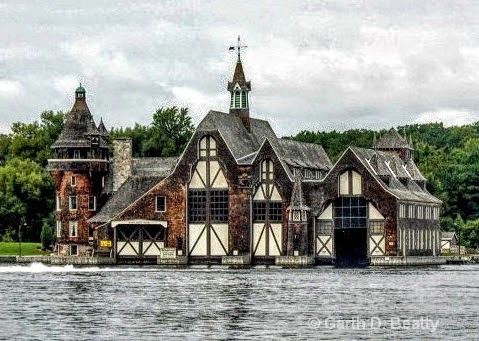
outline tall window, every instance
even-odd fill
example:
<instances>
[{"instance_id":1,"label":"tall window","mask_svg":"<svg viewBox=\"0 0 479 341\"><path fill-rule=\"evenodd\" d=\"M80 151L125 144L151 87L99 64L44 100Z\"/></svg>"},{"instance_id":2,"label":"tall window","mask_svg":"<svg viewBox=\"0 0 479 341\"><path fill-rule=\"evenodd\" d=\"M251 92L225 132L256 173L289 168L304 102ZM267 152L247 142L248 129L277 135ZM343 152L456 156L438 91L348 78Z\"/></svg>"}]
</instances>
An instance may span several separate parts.
<instances>
[{"instance_id":1,"label":"tall window","mask_svg":"<svg viewBox=\"0 0 479 341\"><path fill-rule=\"evenodd\" d=\"M242 95L241 106L243 108L247 108L247 95L246 91L242 91Z\"/></svg>"},{"instance_id":2,"label":"tall window","mask_svg":"<svg viewBox=\"0 0 479 341\"><path fill-rule=\"evenodd\" d=\"M60 220L57 220L56 223L56 236L57 238L61 238L61 235L62 225Z\"/></svg>"},{"instance_id":3,"label":"tall window","mask_svg":"<svg viewBox=\"0 0 479 341\"><path fill-rule=\"evenodd\" d=\"M166 197L164 196L156 196L156 200L155 209L156 212L165 212L166 210Z\"/></svg>"},{"instance_id":4,"label":"tall window","mask_svg":"<svg viewBox=\"0 0 479 341\"><path fill-rule=\"evenodd\" d=\"M77 178L75 175L72 175L71 178L71 185L72 187L76 186L77 180L76 182Z\"/></svg>"},{"instance_id":5,"label":"tall window","mask_svg":"<svg viewBox=\"0 0 479 341\"><path fill-rule=\"evenodd\" d=\"M267 159L262 162L260 168L260 173L261 185L257 190L253 202L253 221L258 222L281 222L283 218L283 211L282 213L283 204L275 185L273 163L271 160Z\"/></svg>"},{"instance_id":6,"label":"tall window","mask_svg":"<svg viewBox=\"0 0 479 341\"><path fill-rule=\"evenodd\" d=\"M89 199L88 203L88 207L89 211L95 211L96 209L96 196L89 196L88 201Z\"/></svg>"},{"instance_id":7,"label":"tall window","mask_svg":"<svg viewBox=\"0 0 479 341\"><path fill-rule=\"evenodd\" d=\"M188 198L188 213L189 221L193 223L198 222L228 222L229 204L228 186L222 170L217 159L217 142L212 136L206 135L199 142L199 159L190 182L190 188Z\"/></svg>"},{"instance_id":8,"label":"tall window","mask_svg":"<svg viewBox=\"0 0 479 341\"><path fill-rule=\"evenodd\" d=\"M235 93L235 103L234 107L236 108L240 108L240 93L241 92L237 91Z\"/></svg>"},{"instance_id":9,"label":"tall window","mask_svg":"<svg viewBox=\"0 0 479 341\"><path fill-rule=\"evenodd\" d=\"M80 150L75 149L73 153L74 154L73 157L75 159L80 159L81 155L80 157Z\"/></svg>"},{"instance_id":10,"label":"tall window","mask_svg":"<svg viewBox=\"0 0 479 341\"><path fill-rule=\"evenodd\" d=\"M59 211L61 210L61 198L59 194L57 194L56 197L56 210Z\"/></svg>"},{"instance_id":11,"label":"tall window","mask_svg":"<svg viewBox=\"0 0 479 341\"><path fill-rule=\"evenodd\" d=\"M78 209L78 205L77 196L69 196L69 209L72 210L76 210Z\"/></svg>"},{"instance_id":12,"label":"tall window","mask_svg":"<svg viewBox=\"0 0 479 341\"><path fill-rule=\"evenodd\" d=\"M78 237L78 222L76 221L70 221L69 224L69 233L70 237Z\"/></svg>"},{"instance_id":13,"label":"tall window","mask_svg":"<svg viewBox=\"0 0 479 341\"><path fill-rule=\"evenodd\" d=\"M339 195L362 195L362 182L361 175L357 172L353 170L349 170L342 173L339 177L339 182L338 180L339 188Z\"/></svg>"}]
</instances>

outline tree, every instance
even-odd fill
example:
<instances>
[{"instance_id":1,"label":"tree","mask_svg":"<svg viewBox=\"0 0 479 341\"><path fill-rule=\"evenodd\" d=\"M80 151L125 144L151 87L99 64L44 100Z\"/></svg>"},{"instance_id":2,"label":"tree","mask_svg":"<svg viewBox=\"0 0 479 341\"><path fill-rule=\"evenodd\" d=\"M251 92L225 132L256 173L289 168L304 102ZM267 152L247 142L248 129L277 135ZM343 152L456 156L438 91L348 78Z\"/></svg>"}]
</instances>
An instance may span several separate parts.
<instances>
[{"instance_id":1,"label":"tree","mask_svg":"<svg viewBox=\"0 0 479 341\"><path fill-rule=\"evenodd\" d=\"M17 158L9 159L3 166L0 166L0 234L17 230L19 222L24 221L28 224L23 232L24 240L38 240L42 223L42 219L53 211L53 201L55 191L50 174L34 161Z\"/></svg>"},{"instance_id":2,"label":"tree","mask_svg":"<svg viewBox=\"0 0 479 341\"><path fill-rule=\"evenodd\" d=\"M142 147L143 156L175 156L180 155L191 137L193 133L194 129L191 118L188 114L188 108L178 108L175 106L167 108L161 108L157 110L153 116L150 133Z\"/></svg>"}]
</instances>

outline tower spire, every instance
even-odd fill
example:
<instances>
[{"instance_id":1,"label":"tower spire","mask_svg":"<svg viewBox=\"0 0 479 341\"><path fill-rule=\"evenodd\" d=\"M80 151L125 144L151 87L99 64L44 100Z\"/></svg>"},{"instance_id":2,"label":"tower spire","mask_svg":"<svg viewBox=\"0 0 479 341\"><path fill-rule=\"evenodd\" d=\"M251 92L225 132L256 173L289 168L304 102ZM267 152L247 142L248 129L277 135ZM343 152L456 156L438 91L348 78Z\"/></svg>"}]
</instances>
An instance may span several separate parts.
<instances>
[{"instance_id":1,"label":"tower spire","mask_svg":"<svg viewBox=\"0 0 479 341\"><path fill-rule=\"evenodd\" d=\"M249 93L251 90L251 83L246 80L241 60L241 50L247 47L246 45L242 45L240 36L238 36L237 45L228 47L230 51L236 50L238 56L232 81L228 83L227 89L230 93L230 108L229 113L238 116L242 120L243 124L248 131L250 131L249 108Z\"/></svg>"}]
</instances>

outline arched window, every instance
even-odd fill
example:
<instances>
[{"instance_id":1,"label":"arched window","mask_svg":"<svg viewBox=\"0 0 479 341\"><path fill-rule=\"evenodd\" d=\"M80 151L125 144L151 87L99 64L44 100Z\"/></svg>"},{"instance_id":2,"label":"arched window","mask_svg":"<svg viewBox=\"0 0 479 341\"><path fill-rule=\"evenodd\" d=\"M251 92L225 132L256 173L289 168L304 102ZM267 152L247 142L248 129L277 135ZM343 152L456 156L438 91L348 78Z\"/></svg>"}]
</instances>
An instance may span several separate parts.
<instances>
[{"instance_id":1,"label":"arched window","mask_svg":"<svg viewBox=\"0 0 479 341\"><path fill-rule=\"evenodd\" d=\"M362 195L362 180L361 175L357 172L353 170L347 170L340 175L338 181L339 191L339 195Z\"/></svg>"},{"instance_id":2,"label":"arched window","mask_svg":"<svg viewBox=\"0 0 479 341\"><path fill-rule=\"evenodd\" d=\"M211 156L217 156L217 151L216 140L212 137L208 135L207 135L203 137L202 137L199 143L199 156L201 157L205 157L207 158Z\"/></svg>"}]
</instances>

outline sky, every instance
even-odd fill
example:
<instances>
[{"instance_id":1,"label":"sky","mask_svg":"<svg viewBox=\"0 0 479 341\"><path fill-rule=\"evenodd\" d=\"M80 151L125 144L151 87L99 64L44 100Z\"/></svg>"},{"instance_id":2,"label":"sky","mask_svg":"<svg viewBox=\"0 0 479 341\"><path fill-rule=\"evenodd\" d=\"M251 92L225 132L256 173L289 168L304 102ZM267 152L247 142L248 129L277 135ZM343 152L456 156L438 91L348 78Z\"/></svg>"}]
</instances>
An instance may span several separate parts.
<instances>
[{"instance_id":1,"label":"sky","mask_svg":"<svg viewBox=\"0 0 479 341\"><path fill-rule=\"evenodd\" d=\"M473 1L234 1L13 1L0 1L0 132L6 132L12 122L38 120L41 112L47 110L69 111L73 103L74 91L80 81L87 91L87 102L97 123L102 116L107 127L132 126L135 122L148 125L156 108L174 105L189 108L195 125L211 110L228 111L229 100L226 85L232 77L236 56L227 47L235 44L238 34L247 47L241 55L246 76L251 81L250 108L251 116L269 120L279 136L295 134L302 130L342 130L354 128L377 129L406 124L442 121L448 126L479 122L479 2Z\"/></svg>"}]
</instances>

